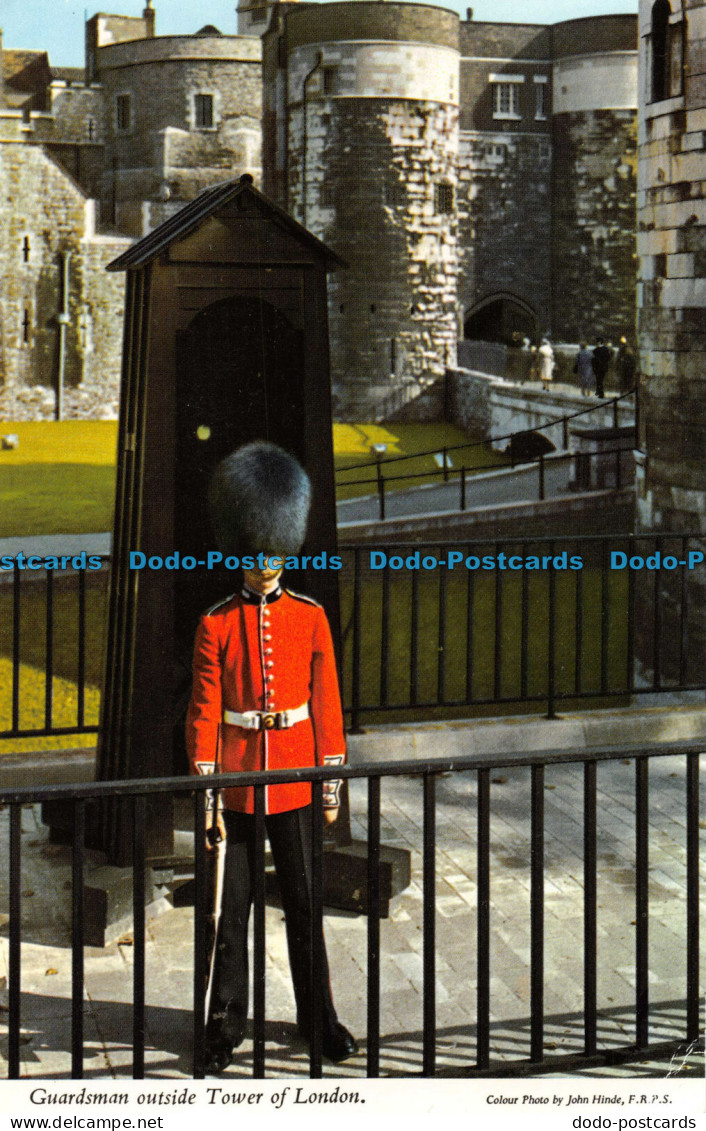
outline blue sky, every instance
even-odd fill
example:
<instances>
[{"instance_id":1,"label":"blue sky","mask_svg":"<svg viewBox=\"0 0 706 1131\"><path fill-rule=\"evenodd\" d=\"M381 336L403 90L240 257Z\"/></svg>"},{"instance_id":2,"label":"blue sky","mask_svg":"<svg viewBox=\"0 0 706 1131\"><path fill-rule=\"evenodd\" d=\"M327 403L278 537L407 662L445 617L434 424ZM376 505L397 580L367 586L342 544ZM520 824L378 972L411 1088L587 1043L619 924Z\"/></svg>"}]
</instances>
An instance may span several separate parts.
<instances>
[{"instance_id":1,"label":"blue sky","mask_svg":"<svg viewBox=\"0 0 706 1131\"><path fill-rule=\"evenodd\" d=\"M145 5L144 0L100 0L94 4L73 0L0 0L0 26L3 30L5 47L49 50L52 63L62 66L77 66L83 64L83 33L84 15L92 16L97 10L130 15L139 15ZM617 12L637 12L638 0L521 0L469 0L458 3L446 1L445 5L464 14L468 6L473 6L475 19L549 23L572 18ZM227 34L236 32L235 0L159 0L155 0L157 19L157 34L189 34L208 22L214 24Z\"/></svg>"}]
</instances>

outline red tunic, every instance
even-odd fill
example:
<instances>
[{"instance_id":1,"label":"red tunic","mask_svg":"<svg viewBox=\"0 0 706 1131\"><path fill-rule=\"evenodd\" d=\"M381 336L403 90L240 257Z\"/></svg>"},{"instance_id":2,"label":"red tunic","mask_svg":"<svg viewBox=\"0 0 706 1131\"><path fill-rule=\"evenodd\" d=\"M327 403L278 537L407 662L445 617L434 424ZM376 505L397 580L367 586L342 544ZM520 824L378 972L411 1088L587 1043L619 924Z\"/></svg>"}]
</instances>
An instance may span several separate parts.
<instances>
[{"instance_id":1,"label":"red tunic","mask_svg":"<svg viewBox=\"0 0 706 1131\"><path fill-rule=\"evenodd\" d=\"M186 741L192 772L212 772L216 761L221 772L252 771L323 765L326 760L337 764L346 751L336 666L330 630L323 608L309 598L280 589L264 599L243 591L209 610L200 620L195 639L193 690L186 723ZM284 711L298 708L308 702L310 716L286 729L250 730L223 722L223 711ZM310 783L291 783L266 787L266 813L277 813L306 806L311 800ZM225 808L251 813L254 809L254 790L250 786L225 790Z\"/></svg>"}]
</instances>

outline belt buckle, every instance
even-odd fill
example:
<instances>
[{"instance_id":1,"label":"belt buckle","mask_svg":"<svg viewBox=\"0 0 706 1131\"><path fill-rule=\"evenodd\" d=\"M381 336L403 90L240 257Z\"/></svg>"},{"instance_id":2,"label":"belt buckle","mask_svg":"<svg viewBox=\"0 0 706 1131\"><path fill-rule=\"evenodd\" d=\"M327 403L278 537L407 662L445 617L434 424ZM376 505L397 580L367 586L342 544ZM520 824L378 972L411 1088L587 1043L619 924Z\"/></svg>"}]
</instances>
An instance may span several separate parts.
<instances>
[{"instance_id":1,"label":"belt buckle","mask_svg":"<svg viewBox=\"0 0 706 1131\"><path fill-rule=\"evenodd\" d=\"M262 727L267 730L272 729L277 727L277 713L264 713L262 716Z\"/></svg>"}]
</instances>

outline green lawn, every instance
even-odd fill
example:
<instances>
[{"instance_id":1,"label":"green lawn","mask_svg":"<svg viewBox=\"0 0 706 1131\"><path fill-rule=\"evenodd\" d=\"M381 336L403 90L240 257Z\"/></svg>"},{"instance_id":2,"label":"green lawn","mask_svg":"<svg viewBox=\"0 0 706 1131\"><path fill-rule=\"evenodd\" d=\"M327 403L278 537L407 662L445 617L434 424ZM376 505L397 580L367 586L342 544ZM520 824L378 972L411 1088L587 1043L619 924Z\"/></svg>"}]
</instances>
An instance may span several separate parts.
<instances>
[{"instance_id":1,"label":"green lawn","mask_svg":"<svg viewBox=\"0 0 706 1131\"><path fill-rule=\"evenodd\" d=\"M117 426L115 422L70 422L0 423L0 433L17 433L19 448L0 452L0 537L62 533L96 533L111 530L114 503ZM369 467L356 474L355 467L370 462L372 443L387 443L386 458L451 447L473 441L459 429L446 424L373 425L334 424L334 450L336 469L351 468L346 475L337 475L339 499L370 493L375 489L375 467ZM505 463L503 456L481 445L450 454L452 466L496 466ZM384 464L385 475L410 475L439 469L432 455ZM390 488L410 487L421 480L410 479L388 484ZM369 482L363 486L345 487L344 481L363 477Z\"/></svg>"},{"instance_id":2,"label":"green lawn","mask_svg":"<svg viewBox=\"0 0 706 1131\"><path fill-rule=\"evenodd\" d=\"M537 710L545 710L548 685L548 573L539 572L527 574L526 663L523 688L523 579L519 573L474 573L470 592L466 570L447 573L444 614L440 600L441 570L418 575L418 626L416 643L411 630L413 583L410 572L390 573L386 642L383 652L383 583L381 574L364 571L361 587L360 705L373 708L386 701L391 710L365 711L362 722L414 721L436 717L464 717L482 714L523 713L529 708L520 702L523 695L541 697ZM555 689L561 695L601 691L602 577L599 569L590 565L580 572L556 574ZM621 572L605 574L607 601L605 690L617 692L627 688L627 576ZM344 699L349 706L353 700L353 591L350 579L344 579L341 592L344 641ZM442 700L465 704L468 686L471 700L508 699L506 708L498 705L394 710L395 706L411 702L412 683L416 682L416 703L429 705ZM581 584L583 608L578 626L576 615L576 585ZM500 641L500 661L496 670L495 637ZM467 626L470 619L472 642L468 650ZM598 698L584 701L583 706L600 704ZM577 654L581 677L577 689Z\"/></svg>"},{"instance_id":3,"label":"green lawn","mask_svg":"<svg viewBox=\"0 0 706 1131\"><path fill-rule=\"evenodd\" d=\"M448 453L448 466L455 469L466 466L469 471L505 465L505 456L485 445L478 445L477 440L451 424L334 424L334 450L336 471L337 497L341 499L361 496L376 491L377 471L375 466L368 466L375 457L371 445L383 443L388 447L381 462L387 489L404 489L431 481L413 476L441 470L433 454L414 456L419 452L441 453L444 447L453 448L467 443L468 447ZM346 487L348 482L362 479L367 482ZM414 457L398 461L394 458L402 455ZM390 479L397 476L410 478Z\"/></svg>"},{"instance_id":4,"label":"green lawn","mask_svg":"<svg viewBox=\"0 0 706 1131\"><path fill-rule=\"evenodd\" d=\"M0 451L0 537L62 533L98 533L111 529L114 502L117 425L115 421L67 422L0 423L0 432L18 434L19 448Z\"/></svg>"}]
</instances>

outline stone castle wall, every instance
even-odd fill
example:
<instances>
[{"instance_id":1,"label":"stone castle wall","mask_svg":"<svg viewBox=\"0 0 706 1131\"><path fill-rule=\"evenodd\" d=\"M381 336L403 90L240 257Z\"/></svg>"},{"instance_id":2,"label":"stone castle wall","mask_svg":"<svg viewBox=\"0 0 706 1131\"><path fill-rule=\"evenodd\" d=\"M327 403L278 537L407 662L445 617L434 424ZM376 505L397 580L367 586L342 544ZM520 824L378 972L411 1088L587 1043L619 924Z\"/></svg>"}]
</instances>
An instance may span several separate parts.
<instances>
[{"instance_id":1,"label":"stone castle wall","mask_svg":"<svg viewBox=\"0 0 706 1131\"><path fill-rule=\"evenodd\" d=\"M418 393L443 375L446 364L454 364L457 336L456 166L458 150L458 59L449 12L411 6L362 4L326 6L338 9L342 18L333 22L329 11L291 13L291 44L296 44L288 58L288 206L294 215L347 261L349 267L330 276L329 303L334 414L343 418L381 417L398 406L400 389ZM359 35L372 19L364 43L344 38ZM430 43L409 42L423 29Z\"/></svg>"},{"instance_id":2,"label":"stone castle wall","mask_svg":"<svg viewBox=\"0 0 706 1131\"><path fill-rule=\"evenodd\" d=\"M553 173L552 177L553 231L551 270L553 293L551 324L553 336L566 342L593 341L598 334L617 343L622 335L634 340L635 316L636 113L630 110L595 109L555 115L553 125Z\"/></svg>"},{"instance_id":3,"label":"stone castle wall","mask_svg":"<svg viewBox=\"0 0 706 1131\"><path fill-rule=\"evenodd\" d=\"M258 40L224 36L191 36L139 40L99 49L97 63L105 100L106 136L105 168L101 198L102 215L124 232L138 237L159 224L178 207L215 182L248 172L258 179L261 174L260 140L262 103L261 46ZM200 129L194 118L196 93L213 96L213 127ZM131 120L127 130L117 127L117 99L124 94L130 97Z\"/></svg>"},{"instance_id":4,"label":"stone castle wall","mask_svg":"<svg viewBox=\"0 0 706 1131\"><path fill-rule=\"evenodd\" d=\"M51 418L54 411L54 397L59 361L59 325L56 317L62 307L62 254L70 251L69 280L69 320L66 333L66 370L67 406L82 403L87 414L98 414L114 399L119 377L122 324L122 283L103 270L105 262L126 247L129 241L113 240L102 250L92 242L92 206L81 190L42 148L18 143L4 143L0 152L0 199L12 199L15 205L0 228L0 272L4 280L0 311L0 414L7 419Z\"/></svg>"},{"instance_id":5,"label":"stone castle wall","mask_svg":"<svg viewBox=\"0 0 706 1131\"><path fill-rule=\"evenodd\" d=\"M683 40L683 69L677 55L667 87L658 98L652 86L651 51L653 47L652 4L640 3L641 64L638 205L639 284L638 291L641 403L641 430L637 485L637 518L639 530L660 533L695 533L702 550L706 549L706 487L704 479L704 452L706 448L706 184L703 173L703 131L706 126L706 7L705 0L671 1L670 34ZM685 579L690 611L689 676L703 678L703 668L696 674L693 664L706 654L706 575L704 570L688 572ZM676 670L680 625L681 573L660 575L665 607L662 632L665 650L663 658L667 676ZM639 658L646 669L652 668L652 640L640 639Z\"/></svg>"}]
</instances>

